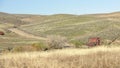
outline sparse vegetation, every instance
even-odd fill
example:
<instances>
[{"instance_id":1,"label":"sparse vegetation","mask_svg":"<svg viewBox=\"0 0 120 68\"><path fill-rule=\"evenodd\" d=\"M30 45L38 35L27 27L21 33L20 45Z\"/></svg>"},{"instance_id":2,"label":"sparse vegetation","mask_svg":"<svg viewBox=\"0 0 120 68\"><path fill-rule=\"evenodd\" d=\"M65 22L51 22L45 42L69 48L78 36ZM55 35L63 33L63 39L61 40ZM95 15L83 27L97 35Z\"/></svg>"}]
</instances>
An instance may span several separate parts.
<instances>
[{"instance_id":1,"label":"sparse vegetation","mask_svg":"<svg viewBox=\"0 0 120 68\"><path fill-rule=\"evenodd\" d=\"M119 15L120 13L116 12L118 13L107 14L85 15L75 15L65 14L47 15L20 15L18 14L16 15L4 13L0 13L0 30L1 30L7 33L6 34L5 36L1 36L0 39L2 42L0 44L1 49L5 47L5 48L10 47L26 45L30 45L39 41L38 39L27 38L20 36L19 36L13 32L8 31L8 29L12 28L16 25L17 25L17 29L18 28L29 34L42 37L47 37L49 35L59 35L63 37L66 37L68 41L74 40L73 44L75 44L77 48L78 47L87 42L88 38L91 37L100 37L102 40L103 44L107 44L110 42L106 42L107 40L111 41L116 37L118 37L117 40L120 40L119 35L120 30L119 25L120 27L119 19L120 19ZM119 44L118 42L117 44Z\"/></svg>"},{"instance_id":2,"label":"sparse vegetation","mask_svg":"<svg viewBox=\"0 0 120 68\"><path fill-rule=\"evenodd\" d=\"M48 36L47 44L50 48L55 49L60 49L64 48L64 47L67 43L67 39L64 37L63 37L56 35L57 36L50 35L52 36Z\"/></svg>"},{"instance_id":3,"label":"sparse vegetation","mask_svg":"<svg viewBox=\"0 0 120 68\"><path fill-rule=\"evenodd\" d=\"M12 47L14 48L9 51L10 52L25 52L38 51L43 51L48 49L50 47L47 46L45 42L41 41L42 42L37 42L31 45L20 46Z\"/></svg>"},{"instance_id":4,"label":"sparse vegetation","mask_svg":"<svg viewBox=\"0 0 120 68\"><path fill-rule=\"evenodd\" d=\"M44 42L38 42L40 43L35 43L31 46L37 50L35 51L40 51L41 50L42 51L50 49L49 48L49 46Z\"/></svg>"},{"instance_id":5,"label":"sparse vegetation","mask_svg":"<svg viewBox=\"0 0 120 68\"><path fill-rule=\"evenodd\" d=\"M80 48L82 46L87 44L85 43L84 43L78 40L74 40L70 41L70 42L75 45L76 48Z\"/></svg>"},{"instance_id":6,"label":"sparse vegetation","mask_svg":"<svg viewBox=\"0 0 120 68\"><path fill-rule=\"evenodd\" d=\"M76 15L63 14L51 15L19 15L14 14L0 13L0 30L6 33L4 36L0 36L0 64L0 68L120 68L120 46L119 48L120 42L120 19L120 13L105 14L81 15L82 16ZM101 39L102 44L107 44L101 47L97 47L86 49L79 48L85 45L88 40L89 37L100 37ZM65 46L68 45L70 46L70 44L77 48L75 49L71 48L67 49L67 47L65 50ZM16 32L10 31L10 29L13 29L18 31ZM110 43L112 45L108 46L107 45ZM48 49L51 49L47 51L44 51ZM113 45L113 44L117 44L118 45ZM39 39L42 38L41 40ZM106 46L107 46L107 47L103 47Z\"/></svg>"},{"instance_id":7,"label":"sparse vegetation","mask_svg":"<svg viewBox=\"0 0 120 68\"><path fill-rule=\"evenodd\" d=\"M97 48L85 49L70 49L56 50L48 52L29 52L21 53L17 53L13 54L15 53L4 54L0 56L0 67L3 68L118 68L120 67L119 62L120 64L120 55L119 50L120 52L120 47L95 47Z\"/></svg>"}]
</instances>

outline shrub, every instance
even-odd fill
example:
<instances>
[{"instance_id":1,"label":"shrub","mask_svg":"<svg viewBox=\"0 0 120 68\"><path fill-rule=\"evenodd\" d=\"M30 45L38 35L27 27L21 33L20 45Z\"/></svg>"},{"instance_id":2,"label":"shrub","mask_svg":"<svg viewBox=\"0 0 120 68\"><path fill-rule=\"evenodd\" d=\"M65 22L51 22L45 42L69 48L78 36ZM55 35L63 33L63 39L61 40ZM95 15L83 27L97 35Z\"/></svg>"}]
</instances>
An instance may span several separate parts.
<instances>
[{"instance_id":1,"label":"shrub","mask_svg":"<svg viewBox=\"0 0 120 68\"><path fill-rule=\"evenodd\" d=\"M61 49L66 45L67 41L68 40L64 37L62 37L58 35L54 36L48 36L47 44L50 48L55 49Z\"/></svg>"},{"instance_id":2,"label":"shrub","mask_svg":"<svg viewBox=\"0 0 120 68\"><path fill-rule=\"evenodd\" d=\"M76 48L80 48L81 46L85 44L85 43L82 42L77 40L74 40L70 42L75 45Z\"/></svg>"},{"instance_id":3,"label":"shrub","mask_svg":"<svg viewBox=\"0 0 120 68\"><path fill-rule=\"evenodd\" d=\"M43 42L38 42L40 43L35 43L31 45L19 46L13 48L12 51L13 52L20 52L33 51L42 51L48 49L47 45Z\"/></svg>"},{"instance_id":4,"label":"shrub","mask_svg":"<svg viewBox=\"0 0 120 68\"><path fill-rule=\"evenodd\" d=\"M35 48L30 45L26 45L24 46L18 46L13 48L12 52L26 52L37 51L36 48Z\"/></svg>"},{"instance_id":5,"label":"shrub","mask_svg":"<svg viewBox=\"0 0 120 68\"><path fill-rule=\"evenodd\" d=\"M46 44L47 43L41 42L37 43L35 43L31 46L34 48L38 51L41 50L45 50L49 48Z\"/></svg>"},{"instance_id":6,"label":"shrub","mask_svg":"<svg viewBox=\"0 0 120 68\"><path fill-rule=\"evenodd\" d=\"M21 52L26 51L30 48L26 48L26 46L16 46L18 47L14 47L12 50L12 52Z\"/></svg>"}]
</instances>

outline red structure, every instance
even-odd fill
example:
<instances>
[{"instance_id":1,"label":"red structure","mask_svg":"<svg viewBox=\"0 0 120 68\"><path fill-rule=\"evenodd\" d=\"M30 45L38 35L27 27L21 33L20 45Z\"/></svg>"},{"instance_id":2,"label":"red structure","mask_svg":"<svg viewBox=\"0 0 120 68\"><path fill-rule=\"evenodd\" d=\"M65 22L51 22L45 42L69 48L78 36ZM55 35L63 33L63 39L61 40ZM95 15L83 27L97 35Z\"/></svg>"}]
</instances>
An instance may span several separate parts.
<instances>
[{"instance_id":1,"label":"red structure","mask_svg":"<svg viewBox=\"0 0 120 68\"><path fill-rule=\"evenodd\" d=\"M0 31L0 35L4 35L4 32Z\"/></svg>"},{"instance_id":2,"label":"red structure","mask_svg":"<svg viewBox=\"0 0 120 68\"><path fill-rule=\"evenodd\" d=\"M88 46L92 47L90 46L96 46L100 45L100 38L98 37L92 37L94 38L89 38L87 45Z\"/></svg>"}]
</instances>

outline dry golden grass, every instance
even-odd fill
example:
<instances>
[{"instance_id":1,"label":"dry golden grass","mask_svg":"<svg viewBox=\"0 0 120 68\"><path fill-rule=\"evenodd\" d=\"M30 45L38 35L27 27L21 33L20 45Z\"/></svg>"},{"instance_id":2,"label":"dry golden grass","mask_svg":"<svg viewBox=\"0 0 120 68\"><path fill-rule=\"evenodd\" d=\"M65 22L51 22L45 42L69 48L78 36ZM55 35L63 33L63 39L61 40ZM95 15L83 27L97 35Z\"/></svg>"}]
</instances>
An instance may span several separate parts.
<instances>
[{"instance_id":1,"label":"dry golden grass","mask_svg":"<svg viewBox=\"0 0 120 68\"><path fill-rule=\"evenodd\" d=\"M4 54L0 56L0 68L120 68L120 47L107 47L101 46L103 47L98 47L87 49L69 49L55 50L43 52L30 52L28 53L29 52L23 53L14 53Z\"/></svg>"}]
</instances>

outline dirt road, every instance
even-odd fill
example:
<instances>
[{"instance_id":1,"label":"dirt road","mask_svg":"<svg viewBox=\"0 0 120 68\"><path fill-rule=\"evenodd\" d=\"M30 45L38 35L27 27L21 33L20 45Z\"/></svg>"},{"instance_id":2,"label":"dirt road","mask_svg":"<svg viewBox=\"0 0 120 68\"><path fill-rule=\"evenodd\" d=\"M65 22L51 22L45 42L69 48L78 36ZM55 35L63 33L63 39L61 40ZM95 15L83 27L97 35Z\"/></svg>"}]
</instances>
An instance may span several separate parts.
<instances>
[{"instance_id":1,"label":"dirt road","mask_svg":"<svg viewBox=\"0 0 120 68\"><path fill-rule=\"evenodd\" d=\"M21 36L28 38L30 38L42 40L46 40L46 38L38 36L36 36L32 34L30 34L26 32L16 28L13 28L9 29L9 30Z\"/></svg>"}]
</instances>

